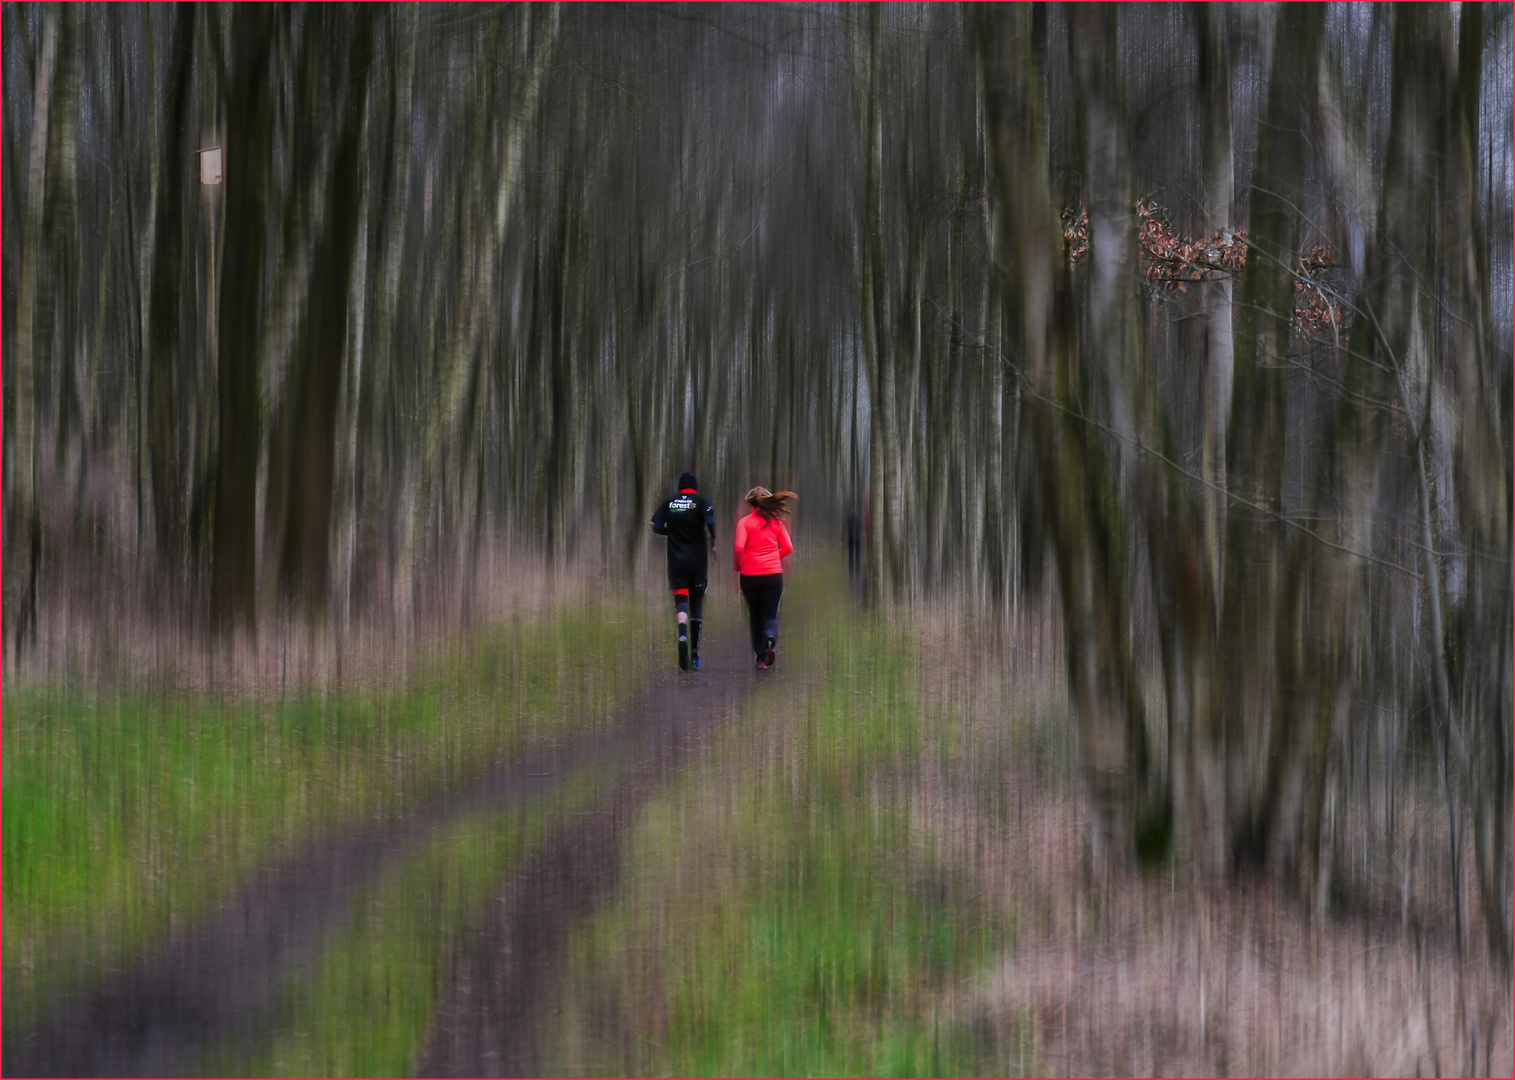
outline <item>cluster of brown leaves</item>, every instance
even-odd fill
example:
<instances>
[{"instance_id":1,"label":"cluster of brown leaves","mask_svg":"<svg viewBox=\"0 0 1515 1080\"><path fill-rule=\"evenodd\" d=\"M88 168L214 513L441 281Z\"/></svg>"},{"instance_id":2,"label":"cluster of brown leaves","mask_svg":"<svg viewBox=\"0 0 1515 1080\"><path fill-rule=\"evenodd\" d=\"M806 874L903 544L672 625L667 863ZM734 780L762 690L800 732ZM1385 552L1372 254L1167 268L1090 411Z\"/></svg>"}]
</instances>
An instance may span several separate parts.
<instances>
[{"instance_id":1,"label":"cluster of brown leaves","mask_svg":"<svg viewBox=\"0 0 1515 1080\"><path fill-rule=\"evenodd\" d=\"M1166 283L1170 291L1187 292L1187 282L1201 281L1220 272L1237 272L1245 265L1247 230L1222 230L1198 240L1175 235L1166 216L1155 202L1147 201L1136 205L1141 267L1144 278L1150 281Z\"/></svg>"},{"instance_id":2,"label":"cluster of brown leaves","mask_svg":"<svg viewBox=\"0 0 1515 1080\"><path fill-rule=\"evenodd\" d=\"M1294 286L1294 324L1306 334L1315 335L1338 334L1342 327L1340 305L1324 289L1323 273L1337 267L1334 253L1329 245L1317 244L1298 261Z\"/></svg>"},{"instance_id":3,"label":"cluster of brown leaves","mask_svg":"<svg viewBox=\"0 0 1515 1080\"><path fill-rule=\"evenodd\" d=\"M1247 230L1221 229L1208 236L1190 238L1175 233L1164 211L1155 201L1147 200L1137 204L1140 273L1154 288L1187 293L1189 284L1242 271L1248 254ZM1337 267L1330 245L1318 244L1298 260L1294 292L1294 324L1308 334L1333 332L1341 326L1339 305L1323 290L1322 272ZM1089 220L1086 208L1064 208L1061 214L1064 236L1069 259L1075 262L1087 256L1091 248Z\"/></svg>"},{"instance_id":4,"label":"cluster of brown leaves","mask_svg":"<svg viewBox=\"0 0 1515 1080\"><path fill-rule=\"evenodd\" d=\"M1061 213L1064 237L1068 250L1068 256L1071 261L1076 261L1086 256L1090 249L1090 236L1087 210L1081 207L1076 212L1070 208L1064 208Z\"/></svg>"}]
</instances>

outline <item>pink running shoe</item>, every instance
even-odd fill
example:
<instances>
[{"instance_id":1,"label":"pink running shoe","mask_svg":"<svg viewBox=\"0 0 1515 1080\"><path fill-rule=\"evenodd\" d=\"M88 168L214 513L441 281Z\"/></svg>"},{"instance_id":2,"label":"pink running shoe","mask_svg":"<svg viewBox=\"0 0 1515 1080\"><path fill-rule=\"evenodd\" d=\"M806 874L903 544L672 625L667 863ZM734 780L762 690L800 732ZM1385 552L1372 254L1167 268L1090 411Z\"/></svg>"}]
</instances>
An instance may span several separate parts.
<instances>
[{"instance_id":1,"label":"pink running shoe","mask_svg":"<svg viewBox=\"0 0 1515 1080\"><path fill-rule=\"evenodd\" d=\"M755 666L757 670L764 670L768 667L763 658L757 658Z\"/></svg>"}]
</instances>

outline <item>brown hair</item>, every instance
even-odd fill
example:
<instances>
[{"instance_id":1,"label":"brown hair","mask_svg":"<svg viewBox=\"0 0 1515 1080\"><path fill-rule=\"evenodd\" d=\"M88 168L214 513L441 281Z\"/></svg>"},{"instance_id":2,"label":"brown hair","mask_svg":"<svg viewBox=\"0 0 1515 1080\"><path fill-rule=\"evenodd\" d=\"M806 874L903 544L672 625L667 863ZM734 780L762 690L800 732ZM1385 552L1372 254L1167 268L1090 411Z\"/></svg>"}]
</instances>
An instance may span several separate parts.
<instances>
[{"instance_id":1,"label":"brown hair","mask_svg":"<svg viewBox=\"0 0 1515 1080\"><path fill-rule=\"evenodd\" d=\"M771 492L765 488L758 486L750 489L746 496L746 501L755 508L760 515L770 521L778 517L789 516L789 501L797 499L797 495L790 491Z\"/></svg>"}]
</instances>

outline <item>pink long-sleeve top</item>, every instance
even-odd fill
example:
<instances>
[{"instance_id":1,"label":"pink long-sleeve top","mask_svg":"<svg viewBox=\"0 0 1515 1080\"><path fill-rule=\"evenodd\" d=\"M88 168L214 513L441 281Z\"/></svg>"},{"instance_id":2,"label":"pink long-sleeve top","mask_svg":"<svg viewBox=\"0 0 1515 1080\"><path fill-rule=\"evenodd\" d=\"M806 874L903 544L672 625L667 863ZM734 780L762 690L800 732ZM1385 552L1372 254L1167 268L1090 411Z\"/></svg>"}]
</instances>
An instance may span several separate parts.
<instances>
[{"instance_id":1,"label":"pink long-sleeve top","mask_svg":"<svg viewBox=\"0 0 1515 1080\"><path fill-rule=\"evenodd\" d=\"M761 575L782 573L781 559L792 553L793 545L786 527L778 518L768 519L755 511L740 519L736 523L733 546L733 566L738 573L746 575Z\"/></svg>"}]
</instances>

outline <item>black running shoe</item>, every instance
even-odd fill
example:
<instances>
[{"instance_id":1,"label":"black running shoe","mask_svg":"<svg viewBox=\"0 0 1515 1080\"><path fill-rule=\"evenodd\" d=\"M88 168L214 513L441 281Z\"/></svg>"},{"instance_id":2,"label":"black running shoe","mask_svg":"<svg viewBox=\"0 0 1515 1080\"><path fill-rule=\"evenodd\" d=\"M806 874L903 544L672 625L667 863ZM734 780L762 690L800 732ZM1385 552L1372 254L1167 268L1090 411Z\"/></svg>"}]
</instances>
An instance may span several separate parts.
<instances>
[{"instance_id":1,"label":"black running shoe","mask_svg":"<svg viewBox=\"0 0 1515 1080\"><path fill-rule=\"evenodd\" d=\"M687 633L683 625L680 625L678 637L678 664L681 669L687 671L690 667L690 648Z\"/></svg>"}]
</instances>

